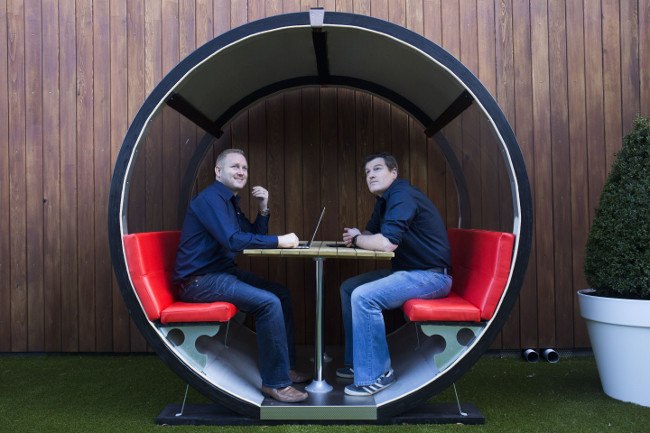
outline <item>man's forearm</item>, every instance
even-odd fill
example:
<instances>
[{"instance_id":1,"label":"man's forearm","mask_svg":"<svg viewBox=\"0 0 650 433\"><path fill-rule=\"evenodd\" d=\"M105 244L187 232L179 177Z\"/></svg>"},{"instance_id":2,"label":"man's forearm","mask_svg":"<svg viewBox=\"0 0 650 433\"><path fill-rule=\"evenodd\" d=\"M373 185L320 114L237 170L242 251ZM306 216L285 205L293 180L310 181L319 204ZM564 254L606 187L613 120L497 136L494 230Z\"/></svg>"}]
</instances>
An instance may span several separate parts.
<instances>
[{"instance_id":1,"label":"man's forearm","mask_svg":"<svg viewBox=\"0 0 650 433\"><path fill-rule=\"evenodd\" d=\"M394 251L397 247L397 245L393 244L384 236L380 233L374 234L365 231L356 237L355 243L357 247L369 250L378 251L385 251L390 252Z\"/></svg>"}]
</instances>

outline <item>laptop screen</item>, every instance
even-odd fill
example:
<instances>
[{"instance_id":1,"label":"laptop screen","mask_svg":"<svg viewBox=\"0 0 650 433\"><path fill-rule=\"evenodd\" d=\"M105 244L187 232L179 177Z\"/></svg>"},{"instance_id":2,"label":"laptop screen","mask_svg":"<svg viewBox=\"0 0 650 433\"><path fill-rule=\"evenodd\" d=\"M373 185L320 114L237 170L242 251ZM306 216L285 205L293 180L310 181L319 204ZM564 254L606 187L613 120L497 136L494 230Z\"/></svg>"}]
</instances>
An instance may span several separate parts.
<instances>
[{"instance_id":1,"label":"laptop screen","mask_svg":"<svg viewBox=\"0 0 650 433\"><path fill-rule=\"evenodd\" d=\"M310 247L313 242L315 238L322 220L325 211L325 207L323 207L316 225L311 238L305 246ZM300 246L304 246L304 242L303 244L302 242Z\"/></svg>"}]
</instances>

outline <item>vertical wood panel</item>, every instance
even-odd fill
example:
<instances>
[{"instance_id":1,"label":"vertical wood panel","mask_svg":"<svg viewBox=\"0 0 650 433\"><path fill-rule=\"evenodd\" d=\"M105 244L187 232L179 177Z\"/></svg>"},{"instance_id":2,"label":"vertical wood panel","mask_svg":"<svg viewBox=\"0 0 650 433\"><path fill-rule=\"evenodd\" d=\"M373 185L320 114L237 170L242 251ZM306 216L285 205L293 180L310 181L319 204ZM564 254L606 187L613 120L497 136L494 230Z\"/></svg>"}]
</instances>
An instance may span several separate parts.
<instances>
[{"instance_id":1,"label":"vertical wood panel","mask_svg":"<svg viewBox=\"0 0 650 433\"><path fill-rule=\"evenodd\" d=\"M43 289L44 280L43 233L43 181L41 176L31 176L27 173L43 173L43 119L42 104L43 100L42 83L43 68L42 61L42 39L41 8L39 4L27 2L25 8L25 45L26 87L25 91L26 137L26 176L27 222L27 282L28 304L28 351L42 351L44 347L44 320Z\"/></svg>"},{"instance_id":2,"label":"vertical wood panel","mask_svg":"<svg viewBox=\"0 0 650 433\"><path fill-rule=\"evenodd\" d=\"M469 197L472 210L472 227L482 227L482 213L476 211L482 209L481 202L481 175L482 158L480 146L480 135L479 130L480 126L478 109L472 106L460 116L458 125L460 129L460 142L461 150L460 154L463 171L469 190ZM478 76L478 41L476 7L476 2L459 1L458 18L460 33L460 60L469 70Z\"/></svg>"},{"instance_id":3,"label":"vertical wood panel","mask_svg":"<svg viewBox=\"0 0 650 433\"><path fill-rule=\"evenodd\" d=\"M230 0L199 0L197 4L197 12L201 10L205 10L211 2L214 15L214 30L214 37L215 37L228 30L231 28L230 5ZM198 41L197 45L199 46L210 39L205 39L197 37ZM197 21L199 21L203 18L201 13L197 13ZM204 34L208 34L205 31Z\"/></svg>"},{"instance_id":4,"label":"vertical wood panel","mask_svg":"<svg viewBox=\"0 0 650 433\"><path fill-rule=\"evenodd\" d=\"M327 239L340 240L343 227L357 226L356 208L358 204L356 195L358 167L356 157L356 132L355 115L356 111L355 100L357 92L347 89L339 89L337 100L337 152L339 159L336 170L339 185L336 215L337 213L336 223L331 234ZM333 289L329 299L329 314L327 318L327 325L336 323L337 327L330 332L329 344L340 344L344 341L341 310L340 305L340 282L359 273L357 263L353 260L340 260L338 266L338 280L331 282ZM336 4L336 11L354 13L356 8L370 7L367 2L344 1L338 0Z\"/></svg>"},{"instance_id":5,"label":"vertical wood panel","mask_svg":"<svg viewBox=\"0 0 650 433\"><path fill-rule=\"evenodd\" d=\"M513 30L515 107L515 119L514 126L523 155L531 182L533 203L536 203L535 173L533 125L533 108L531 104L533 97L531 40L530 31L530 13L528 1L520 0L513 0ZM522 347L537 347L537 312L536 261L536 239L534 239L528 270L520 296L520 334Z\"/></svg>"},{"instance_id":6,"label":"vertical wood panel","mask_svg":"<svg viewBox=\"0 0 650 433\"><path fill-rule=\"evenodd\" d=\"M269 188L267 180L268 152L267 143L267 120L266 103L262 101L253 105L249 110L248 152L249 176L247 192L249 204L248 214L251 220L254 220L259 210L258 200L250 195L250 189L254 186L263 186ZM258 20L264 16L264 5L261 1L255 0L249 0L247 10L247 22ZM269 263L268 259L253 258L250 264L250 270L256 274L268 279ZM277 199L275 195L271 195L274 201Z\"/></svg>"},{"instance_id":7,"label":"vertical wood panel","mask_svg":"<svg viewBox=\"0 0 650 433\"><path fill-rule=\"evenodd\" d=\"M321 176L320 125L320 90L316 88L309 88L302 91L302 117L301 132L303 161L302 198L303 225L300 239L305 239L312 233L320 211L322 201L320 183ZM306 321L304 325L306 339L305 343L314 343L314 327L313 320L308 319L314 315L315 296L314 267L313 261L309 261L305 266L304 284L305 294Z\"/></svg>"},{"instance_id":8,"label":"vertical wood panel","mask_svg":"<svg viewBox=\"0 0 650 433\"><path fill-rule=\"evenodd\" d=\"M59 70L59 24L58 20L59 6L58 1L44 1L42 14L49 19L42 20L43 30L43 126L44 130L43 157L44 168L43 172L44 240L43 250L44 256L44 322L45 332L44 350L50 352L61 351L61 244L60 240L61 226L60 217L61 213L60 186L60 142L59 103L60 99L59 84L60 77Z\"/></svg>"},{"instance_id":9,"label":"vertical wood panel","mask_svg":"<svg viewBox=\"0 0 650 433\"><path fill-rule=\"evenodd\" d=\"M368 128L372 131L372 142L365 141L360 143L361 138L357 138L357 149L361 143L362 152L357 152L357 158L360 163L360 168L364 157L375 152L388 151L391 149L391 113L390 106L384 101L377 97L373 96L371 100L370 114L368 127L363 123L363 118L356 120L360 128L364 128L360 132L365 130L369 132ZM361 230L365 229L365 226L370 217L374 204L374 197L369 193L365 178L358 182L357 196L360 198L360 202L358 217L357 221ZM390 20L389 1L384 0L380 1L372 1L370 7L370 12L373 17L385 20ZM370 271L375 268L376 263L364 262L359 263L359 273Z\"/></svg>"},{"instance_id":10,"label":"vertical wood panel","mask_svg":"<svg viewBox=\"0 0 650 433\"><path fill-rule=\"evenodd\" d=\"M266 103L263 101L256 104L249 109L249 113L248 136L249 136L247 158L249 166L249 174L247 188L239 194L243 197L248 195L249 208L245 211L251 220L254 220L259 210L259 201L250 194L250 189L255 186L262 186L269 189L269 185L267 181L267 166L268 162ZM252 258L250 268L252 272L266 278L268 275L268 258ZM281 203L272 190L269 190L270 196L269 200L270 206Z\"/></svg>"},{"instance_id":11,"label":"vertical wood panel","mask_svg":"<svg viewBox=\"0 0 650 433\"><path fill-rule=\"evenodd\" d=\"M111 114L110 99L111 92L109 75L110 67L110 2L106 0L99 1L95 0L93 4L93 21L94 59L93 66L94 86L93 129L94 155L94 195L95 199L94 228L95 255L94 259L95 276L94 281L96 308L96 350L100 352L109 352L113 350L112 317L112 284L111 277L112 273L106 223L107 208L112 167L110 135Z\"/></svg>"},{"instance_id":12,"label":"vertical wood panel","mask_svg":"<svg viewBox=\"0 0 650 433\"><path fill-rule=\"evenodd\" d=\"M357 200L356 219L342 227L356 227L364 231L374 206L374 198L369 192L368 187L363 174L363 162L365 157L376 152L377 141L382 137L383 128L375 128L373 121L376 115L388 115L388 110L382 109L376 109L381 106L377 98L367 94L359 92L355 92L355 104L357 108L355 115L355 130L356 158L355 173L359 174L356 178L356 194ZM375 263L370 261L361 261L357 264L359 273L367 272L375 268Z\"/></svg>"},{"instance_id":13,"label":"vertical wood panel","mask_svg":"<svg viewBox=\"0 0 650 433\"><path fill-rule=\"evenodd\" d=\"M639 34L639 69L642 73L640 79L640 95L641 99L640 106L640 113L646 116L650 116L650 74L647 72L650 71L650 0L639 0L639 22L638 26Z\"/></svg>"},{"instance_id":14,"label":"vertical wood panel","mask_svg":"<svg viewBox=\"0 0 650 433\"><path fill-rule=\"evenodd\" d=\"M110 38L111 42L110 81L111 94L110 103L110 112L111 126L110 130L111 148L111 168L115 161L125 133L128 127L128 111L124 105L128 105L127 87L128 83L127 73L128 69L127 36L128 32L127 17L127 0L112 0L110 4ZM112 283L112 315L113 351L120 352L127 352L130 348L130 319L117 284L114 277Z\"/></svg>"},{"instance_id":15,"label":"vertical wood panel","mask_svg":"<svg viewBox=\"0 0 650 433\"><path fill-rule=\"evenodd\" d=\"M248 157L249 169L255 166L255 160L250 160L249 147L249 113L243 113L234 120L230 128L231 134L231 146L234 148L242 149ZM248 207L249 203L248 198L248 194L240 194L240 208L249 216ZM239 256L236 263L246 269L250 269L250 258ZM214 166L214 161L211 161L207 166ZM250 179L250 171L249 174L249 182L254 181ZM214 174L211 179L214 181Z\"/></svg>"},{"instance_id":16,"label":"vertical wood panel","mask_svg":"<svg viewBox=\"0 0 650 433\"><path fill-rule=\"evenodd\" d=\"M428 194L440 212L443 221L448 221L449 217L447 213L448 207L447 203L446 190L454 187L446 184L450 178L446 172L446 163L444 158L433 138L426 139L427 155L426 163L427 171L427 176ZM442 43L442 25L441 0L433 0L431 1L425 1L423 5L423 35L428 39L439 45Z\"/></svg>"},{"instance_id":17,"label":"vertical wood panel","mask_svg":"<svg viewBox=\"0 0 650 433\"><path fill-rule=\"evenodd\" d=\"M460 14L458 1L453 1L449 2L441 2L441 30L440 45L456 58L460 58ZM462 154L462 150L460 146L462 141L462 130L460 124L460 120L456 119L444 128L443 133L454 150L455 154L460 157ZM458 206L457 200L449 200L445 210L447 227L457 227L459 223ZM454 197L456 189L452 172L447 170L445 182L445 197Z\"/></svg>"},{"instance_id":18,"label":"vertical wood panel","mask_svg":"<svg viewBox=\"0 0 650 433\"><path fill-rule=\"evenodd\" d=\"M338 138L338 124L339 118L337 100L342 90L332 89L322 89L320 97L321 124L320 151L321 170L320 193L321 197L318 210L324 205L327 209L320 230L318 239L332 239L339 238L341 233L338 210L339 209L340 181L338 174L340 163L347 156L339 153ZM340 298L338 294L338 289L340 278L340 260L325 261L324 294L324 311L325 317L336 317L339 310ZM342 322L334 320L327 320L327 329L332 329L332 333L325 336L325 343L329 344L338 342Z\"/></svg>"},{"instance_id":19,"label":"vertical wood panel","mask_svg":"<svg viewBox=\"0 0 650 433\"><path fill-rule=\"evenodd\" d=\"M575 291L572 282L573 275L571 245L572 236L571 221L571 168L569 132L568 91L568 74L566 62L567 54L567 38L566 15L563 0L549 0L549 48L550 88L551 124L553 203L554 278L555 296L555 340L552 344L559 347L573 347L573 318Z\"/></svg>"},{"instance_id":20,"label":"vertical wood panel","mask_svg":"<svg viewBox=\"0 0 650 433\"><path fill-rule=\"evenodd\" d=\"M232 0L230 7L230 29L244 24L247 22L248 14L248 5L246 0Z\"/></svg>"},{"instance_id":21,"label":"vertical wood panel","mask_svg":"<svg viewBox=\"0 0 650 433\"><path fill-rule=\"evenodd\" d=\"M533 128L535 176L534 190L535 188L534 203L537 218L535 224L537 284L538 343L539 347L552 347L555 341L555 312L553 236L548 235L553 232L553 206L548 205L553 202L552 177L552 159L550 105L549 46L548 8L547 1L539 1L531 2L530 22L531 27L532 65L533 101Z\"/></svg>"},{"instance_id":22,"label":"vertical wood panel","mask_svg":"<svg viewBox=\"0 0 650 433\"><path fill-rule=\"evenodd\" d=\"M514 53L512 4L511 0L495 0L496 40L496 66L497 72L496 97L500 107L514 130L515 112L514 73ZM520 317L520 301L518 300L514 307L510 317L502 329L500 339L503 348L511 349L520 347L519 325ZM501 175L499 181L502 186L510 184ZM503 191L507 191L507 187L503 187Z\"/></svg>"},{"instance_id":23,"label":"vertical wood panel","mask_svg":"<svg viewBox=\"0 0 650 433\"><path fill-rule=\"evenodd\" d=\"M285 111L284 115L285 145L285 200L284 205L287 231L301 234L304 226L303 211L303 152L301 135L302 111L301 101L302 91L298 90L288 91L284 96ZM307 289L304 285L305 268L312 264L302 260L287 260L287 287L291 290L294 309L294 324L305 323L307 317L311 317L311 309L307 313L305 297ZM306 340L305 327L296 325L295 334L295 340L297 344L304 344Z\"/></svg>"},{"instance_id":24,"label":"vertical wood panel","mask_svg":"<svg viewBox=\"0 0 650 433\"><path fill-rule=\"evenodd\" d=\"M586 137L589 148L587 155L589 186L589 221L592 221L602 188L607 170L605 157L606 151L604 133L605 118L604 120L603 55L602 10L600 0L583 0L584 20L584 40L589 42L585 44L585 64L586 84L585 88L586 104Z\"/></svg>"},{"instance_id":25,"label":"vertical wood panel","mask_svg":"<svg viewBox=\"0 0 650 433\"><path fill-rule=\"evenodd\" d=\"M274 217L270 219L269 233L278 234L289 233L291 229L286 226L287 216L284 204L288 201L285 192L285 158L284 95L278 95L273 97L266 102L266 126L268 139L267 143L266 178L266 185L273 197ZM269 263L269 279L286 285L286 260L279 260Z\"/></svg>"},{"instance_id":26,"label":"vertical wood panel","mask_svg":"<svg viewBox=\"0 0 650 433\"><path fill-rule=\"evenodd\" d=\"M160 153L162 158L161 174L162 194L165 200L160 200L164 205L162 211L162 227L167 230L176 229L179 225L177 211L179 203L180 186L182 181L180 173L181 150L183 142L180 132L180 115L172 110L165 110L163 117L163 149ZM179 12L180 6L177 0L164 0L162 6L162 12L161 33L167 36L162 38L161 57L161 78L175 67L180 62L180 19Z\"/></svg>"},{"instance_id":27,"label":"vertical wood panel","mask_svg":"<svg viewBox=\"0 0 650 433\"><path fill-rule=\"evenodd\" d=\"M96 351L95 329L96 325L96 310L94 286L95 279L94 266L95 245L94 240L94 211L95 207L93 182L88 182L94 177L93 156L92 150L94 146L93 135L94 113L93 65L94 61L93 42L93 3L89 0L77 0L76 4L77 48L77 115L76 119L77 131L77 143L83 146L89 146L89 151L77 151L77 197L78 201L77 216L78 255L77 260L78 277L79 351Z\"/></svg>"},{"instance_id":28,"label":"vertical wood panel","mask_svg":"<svg viewBox=\"0 0 650 433\"><path fill-rule=\"evenodd\" d=\"M168 142L163 129L169 117L169 110L164 110L148 125L148 133L145 140L143 152L138 158L144 158L144 171L138 174L144 177L144 195L140 201L133 203L137 206L144 204L144 212L146 224L142 229L155 230L163 228L163 208L161 198L163 194L162 165L164 160L163 155L168 147ZM162 0L154 0L144 3L144 61L145 97L150 94L162 77L162 52L163 48L162 15ZM172 157L168 161L173 161Z\"/></svg>"},{"instance_id":29,"label":"vertical wood panel","mask_svg":"<svg viewBox=\"0 0 650 433\"><path fill-rule=\"evenodd\" d=\"M11 150L9 144L9 88L7 55L1 55L0 60L0 143L7 143L7 146L0 146L0 351L5 352L11 351L11 333L12 329L11 316L11 275L10 224L10 158ZM7 28L8 18L6 1L0 4L0 45L8 54L9 50L9 42Z\"/></svg>"},{"instance_id":30,"label":"vertical wood panel","mask_svg":"<svg viewBox=\"0 0 650 433\"><path fill-rule=\"evenodd\" d=\"M10 162L9 166L10 208L10 227L11 275L10 279L11 295L11 347L13 351L28 351L28 321L27 312L28 298L26 254L27 256L26 240L27 218L26 211L26 158L25 149L26 145L25 128L26 121L25 106L25 67L24 8L21 2L7 2L8 55L9 113L9 140Z\"/></svg>"},{"instance_id":31,"label":"vertical wood panel","mask_svg":"<svg viewBox=\"0 0 650 433\"><path fill-rule=\"evenodd\" d=\"M409 138L408 136L409 148L410 174L410 182L422 190L424 194L428 194L427 169L428 160L427 155L426 137L423 133L423 126L418 123L415 119L409 118L408 124ZM414 0L407 0L406 5L406 27L410 30L423 35L424 21L424 13L422 1Z\"/></svg>"},{"instance_id":32,"label":"vertical wood panel","mask_svg":"<svg viewBox=\"0 0 650 433\"><path fill-rule=\"evenodd\" d=\"M624 1L620 3L620 13L621 75L622 109L621 111L622 131L624 135L631 130L633 121L640 109L640 69L639 60L640 28L639 21L642 16L639 10L640 2ZM614 142L619 141L620 137L614 137Z\"/></svg>"},{"instance_id":33,"label":"vertical wood panel","mask_svg":"<svg viewBox=\"0 0 650 433\"><path fill-rule=\"evenodd\" d=\"M588 168L587 151L586 97L585 54L584 21L582 4L576 1L567 3L567 28L572 30L567 33L567 71L570 78L568 86L569 128L569 140L572 144L570 148L571 160L571 200L573 268L573 286L577 289L586 287L583 271L584 247L586 243L588 226L584 221L589 221L589 206L588 195L589 181L587 175ZM588 347L589 342L585 326L576 307L574 311L574 347Z\"/></svg>"},{"instance_id":34,"label":"vertical wood panel","mask_svg":"<svg viewBox=\"0 0 650 433\"><path fill-rule=\"evenodd\" d=\"M212 8L206 9L204 4L190 0L182 0L179 4L179 24L178 22L179 44L178 53L181 60L193 52L197 47L196 43L197 25L197 13L203 14L211 35L213 28L212 18L213 14ZM185 172L196 148L198 140L202 138L201 130L190 121L183 116L179 116L179 133L177 149L179 161L176 185L172 185L176 188L176 195L183 181ZM174 210L173 222L169 222L170 227L176 228L182 226L183 215L176 215L178 208Z\"/></svg>"},{"instance_id":35,"label":"vertical wood panel","mask_svg":"<svg viewBox=\"0 0 650 433\"><path fill-rule=\"evenodd\" d=\"M145 97L145 36L144 3L127 1L127 65L128 69L127 80L127 110L129 124L133 120ZM130 351L146 351L146 343L132 322L130 322ZM144 189L141 185L130 190L130 199L138 203L145 203ZM135 223L144 225L142 221L138 218ZM144 211L139 213L144 216Z\"/></svg>"},{"instance_id":36,"label":"vertical wood panel","mask_svg":"<svg viewBox=\"0 0 650 433\"><path fill-rule=\"evenodd\" d=\"M75 1L60 2L59 19L59 38L61 42L60 71L60 118L61 132L60 137L61 149L61 252L61 265L62 273L61 284L62 350L69 352L79 350L78 276L77 261L78 253L77 236L77 145L76 122L77 66L76 41L77 35L75 22L76 18Z\"/></svg>"},{"instance_id":37,"label":"vertical wood panel","mask_svg":"<svg viewBox=\"0 0 650 433\"><path fill-rule=\"evenodd\" d=\"M481 219L484 227L496 229L500 227L499 220L499 214L502 200L509 200L508 196L499 191L500 159L498 153L494 151L493 143L494 137L490 125L482 119L479 123L479 141L482 181L480 185L481 205ZM497 97L496 54L496 34L495 6L493 2L479 1L477 5L477 54L478 58L477 73L479 79L495 99ZM499 334L492 343L491 348L502 348L502 338ZM493 173L487 177L485 173ZM479 118L483 117L479 113Z\"/></svg>"},{"instance_id":38,"label":"vertical wood panel","mask_svg":"<svg viewBox=\"0 0 650 433\"><path fill-rule=\"evenodd\" d=\"M484 227L496 229L500 227L499 219L502 200L510 200L508 191L499 191L499 177L501 165L499 154L494 151L494 136L491 127L479 113L479 141L481 164L481 205L482 213L481 218ZM497 95L496 56L496 28L494 2L483 2L477 3L477 41L478 55L477 75L479 79L495 99ZM486 175L491 172L494 175Z\"/></svg>"},{"instance_id":39,"label":"vertical wood panel","mask_svg":"<svg viewBox=\"0 0 650 433\"><path fill-rule=\"evenodd\" d=\"M337 224L328 239L340 240L344 227L358 227L357 209L359 206L359 200L357 196L357 178L360 172L356 146L356 132L357 128L355 115L358 110L355 103L356 92L340 89L339 94L337 111L338 117L338 150L339 160L337 173L339 181L338 209L333 209L338 215ZM342 317L340 311L340 296L337 281L332 302L336 305L336 314L328 317L328 321L336 321L339 325L338 334L333 337L338 341L343 341ZM340 264L340 272L339 281L341 282L359 273L356 261L352 260L342 260Z\"/></svg>"},{"instance_id":40,"label":"vertical wood panel","mask_svg":"<svg viewBox=\"0 0 650 433\"><path fill-rule=\"evenodd\" d=\"M621 64L621 38L619 2L615 0L603 0L602 7L602 18L603 46L602 50L603 80L602 84L603 95L604 125L605 163L607 172L614 158L614 154L620 147L619 139L622 135Z\"/></svg>"}]
</instances>

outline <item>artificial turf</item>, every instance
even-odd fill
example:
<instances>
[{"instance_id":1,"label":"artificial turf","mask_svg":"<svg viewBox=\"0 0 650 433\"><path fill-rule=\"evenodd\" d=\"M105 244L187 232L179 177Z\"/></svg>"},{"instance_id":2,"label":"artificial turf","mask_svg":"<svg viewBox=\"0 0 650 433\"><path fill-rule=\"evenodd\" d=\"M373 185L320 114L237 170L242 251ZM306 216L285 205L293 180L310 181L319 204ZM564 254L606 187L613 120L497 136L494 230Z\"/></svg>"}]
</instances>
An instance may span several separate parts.
<instances>
[{"instance_id":1,"label":"artificial turf","mask_svg":"<svg viewBox=\"0 0 650 433\"><path fill-rule=\"evenodd\" d=\"M486 424L477 426L457 425L339 425L335 426L313 425L241 426L160 426L155 424L155 418L168 403L181 401L184 390L184 383L153 354L139 355L0 355L0 432L161 432L165 431L234 433L283 432L309 433L332 432L340 433L385 432L571 432L650 433L650 409L612 399L602 392L594 360L590 357L563 358L558 364L528 363L513 357L484 356L456 385L462 401L474 403L486 418ZM435 402L454 402L453 390L447 390L431 400ZM191 390L188 401L195 403L208 401L202 396Z\"/></svg>"}]
</instances>

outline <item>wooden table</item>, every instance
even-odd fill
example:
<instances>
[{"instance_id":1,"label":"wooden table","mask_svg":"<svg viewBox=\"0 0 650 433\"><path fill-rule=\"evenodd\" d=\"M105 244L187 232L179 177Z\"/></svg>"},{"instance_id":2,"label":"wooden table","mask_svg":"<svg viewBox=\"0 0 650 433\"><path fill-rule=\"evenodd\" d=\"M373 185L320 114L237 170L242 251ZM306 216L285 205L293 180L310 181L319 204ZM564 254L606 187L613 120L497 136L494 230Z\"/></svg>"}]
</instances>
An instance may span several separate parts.
<instances>
[{"instance_id":1,"label":"wooden table","mask_svg":"<svg viewBox=\"0 0 650 433\"><path fill-rule=\"evenodd\" d=\"M314 379L306 388L308 392L323 393L331 391L332 387L323 378L323 263L326 258L347 259L360 259L389 260L394 257L394 252L371 251L358 248L336 247L330 247L325 244L337 243L333 241L314 241L309 249L247 249L242 252L246 255L251 256L280 257L309 257L314 259L316 266L316 283L315 352L314 360L315 364Z\"/></svg>"}]
</instances>

